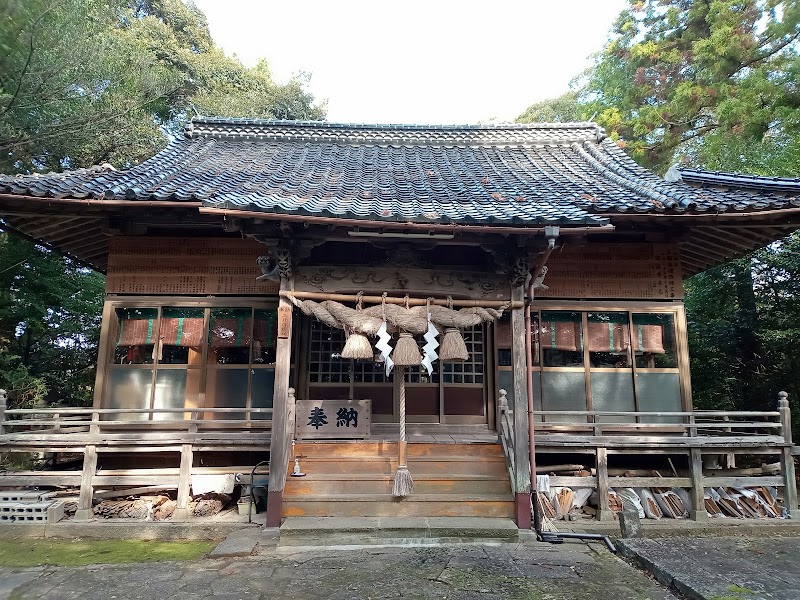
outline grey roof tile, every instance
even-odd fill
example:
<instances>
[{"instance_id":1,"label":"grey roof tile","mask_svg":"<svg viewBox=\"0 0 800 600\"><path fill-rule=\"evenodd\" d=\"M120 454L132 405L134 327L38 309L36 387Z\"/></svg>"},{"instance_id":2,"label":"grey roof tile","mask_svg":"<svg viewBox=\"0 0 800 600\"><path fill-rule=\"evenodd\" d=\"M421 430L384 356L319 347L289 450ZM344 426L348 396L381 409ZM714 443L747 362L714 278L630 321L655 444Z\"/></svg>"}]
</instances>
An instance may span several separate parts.
<instances>
[{"instance_id":1,"label":"grey roof tile","mask_svg":"<svg viewBox=\"0 0 800 600\"><path fill-rule=\"evenodd\" d=\"M174 140L161 152L138 166L122 171L101 167L57 174L0 177L0 194L83 198L90 197L198 201L209 207L287 214L319 215L358 220L514 224L600 225L608 221L597 214L753 211L800 205L800 180L761 178L682 169L683 182L669 183L638 165L594 123L474 125L468 126L360 125L315 122L206 118L196 119L187 126L185 138Z\"/></svg>"}]
</instances>

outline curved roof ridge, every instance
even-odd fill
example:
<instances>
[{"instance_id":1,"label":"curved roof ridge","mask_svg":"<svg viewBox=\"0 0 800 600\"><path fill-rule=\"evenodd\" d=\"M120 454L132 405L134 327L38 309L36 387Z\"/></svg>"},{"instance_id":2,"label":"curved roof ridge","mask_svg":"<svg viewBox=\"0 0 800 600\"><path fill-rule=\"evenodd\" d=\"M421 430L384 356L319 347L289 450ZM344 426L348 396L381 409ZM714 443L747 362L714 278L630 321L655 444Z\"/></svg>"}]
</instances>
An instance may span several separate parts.
<instances>
[{"instance_id":1,"label":"curved roof ridge","mask_svg":"<svg viewBox=\"0 0 800 600\"><path fill-rule=\"evenodd\" d=\"M725 172L683 167L677 167L684 183L694 184L724 186L779 192L796 193L800 192L800 178L766 176Z\"/></svg>"},{"instance_id":2,"label":"curved roof ridge","mask_svg":"<svg viewBox=\"0 0 800 600\"><path fill-rule=\"evenodd\" d=\"M648 182L630 179L628 175L614 168L612 163L604 156L600 150L591 144L581 144L575 143L571 146L587 163L600 173L622 187L648 198L655 207L660 210L679 207L677 201L663 193Z\"/></svg>"},{"instance_id":3,"label":"curved roof ridge","mask_svg":"<svg viewBox=\"0 0 800 600\"><path fill-rule=\"evenodd\" d=\"M197 117L185 126L184 135L191 140L206 137L244 141L269 141L322 142L331 141L348 144L395 145L484 146L566 144L578 141L600 142L605 136L605 132L598 124L591 122L549 123L534 123L530 124L512 123L453 125L338 123L323 121L311 121L264 119L247 119L212 117Z\"/></svg>"}]
</instances>

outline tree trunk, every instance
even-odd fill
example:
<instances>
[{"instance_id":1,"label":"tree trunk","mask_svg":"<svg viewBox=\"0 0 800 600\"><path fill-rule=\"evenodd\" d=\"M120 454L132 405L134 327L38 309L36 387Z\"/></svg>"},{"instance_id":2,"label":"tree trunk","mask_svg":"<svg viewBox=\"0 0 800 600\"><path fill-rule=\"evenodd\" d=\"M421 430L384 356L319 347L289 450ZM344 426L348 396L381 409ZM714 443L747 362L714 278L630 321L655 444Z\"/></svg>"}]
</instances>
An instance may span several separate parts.
<instances>
[{"instance_id":1,"label":"tree trunk","mask_svg":"<svg viewBox=\"0 0 800 600\"><path fill-rule=\"evenodd\" d=\"M762 410L768 408L771 399L765 397L760 388L764 372L763 351L759 337L760 325L754 289L750 258L732 262L738 306L736 317L737 366L740 394L736 400L738 409Z\"/></svg>"}]
</instances>

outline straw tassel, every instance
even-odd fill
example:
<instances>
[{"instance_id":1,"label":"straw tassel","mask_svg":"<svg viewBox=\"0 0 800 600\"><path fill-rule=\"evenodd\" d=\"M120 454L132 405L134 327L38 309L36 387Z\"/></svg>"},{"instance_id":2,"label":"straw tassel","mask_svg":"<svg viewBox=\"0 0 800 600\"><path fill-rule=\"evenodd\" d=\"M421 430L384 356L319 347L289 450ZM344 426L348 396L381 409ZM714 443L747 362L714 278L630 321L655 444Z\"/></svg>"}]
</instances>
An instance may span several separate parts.
<instances>
[{"instance_id":1,"label":"straw tassel","mask_svg":"<svg viewBox=\"0 0 800 600\"><path fill-rule=\"evenodd\" d=\"M360 333L352 333L347 339L343 350L340 357L347 359L373 359L374 353L371 345L366 336Z\"/></svg>"},{"instance_id":2,"label":"straw tassel","mask_svg":"<svg viewBox=\"0 0 800 600\"><path fill-rule=\"evenodd\" d=\"M443 337L439 354L440 360L445 362L466 361L469 357L466 345L460 332L457 328L447 328Z\"/></svg>"},{"instance_id":3,"label":"straw tassel","mask_svg":"<svg viewBox=\"0 0 800 600\"><path fill-rule=\"evenodd\" d=\"M392 354L392 358L394 362L395 366L416 366L421 364L422 357L417 344L411 333L402 332Z\"/></svg>"}]
</instances>

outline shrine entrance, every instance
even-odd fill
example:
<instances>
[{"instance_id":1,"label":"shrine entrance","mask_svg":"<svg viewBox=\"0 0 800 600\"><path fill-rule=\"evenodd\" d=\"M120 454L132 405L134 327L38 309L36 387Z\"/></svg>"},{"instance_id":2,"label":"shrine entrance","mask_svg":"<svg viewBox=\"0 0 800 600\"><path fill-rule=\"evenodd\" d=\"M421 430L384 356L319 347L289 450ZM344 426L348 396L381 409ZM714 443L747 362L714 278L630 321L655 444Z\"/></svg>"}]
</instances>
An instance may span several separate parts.
<instances>
[{"instance_id":1,"label":"shrine entrance","mask_svg":"<svg viewBox=\"0 0 800 600\"><path fill-rule=\"evenodd\" d=\"M490 424L490 399L488 382L492 356L491 329L484 324L463 331L463 336L469 355L467 361L447 363L436 361L431 375L422 367L409 367L405 369L407 423L454 424ZM304 319L302 353L306 358L303 397L310 399L372 399L373 423L397 423L399 419L399 396L394 373L386 377L384 363L367 360L353 360L342 358L340 353L345 343L345 334L314 319ZM424 342L419 335L418 343L421 347Z\"/></svg>"}]
</instances>

